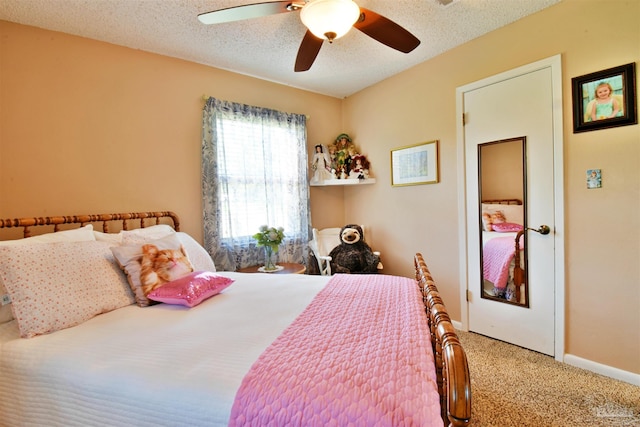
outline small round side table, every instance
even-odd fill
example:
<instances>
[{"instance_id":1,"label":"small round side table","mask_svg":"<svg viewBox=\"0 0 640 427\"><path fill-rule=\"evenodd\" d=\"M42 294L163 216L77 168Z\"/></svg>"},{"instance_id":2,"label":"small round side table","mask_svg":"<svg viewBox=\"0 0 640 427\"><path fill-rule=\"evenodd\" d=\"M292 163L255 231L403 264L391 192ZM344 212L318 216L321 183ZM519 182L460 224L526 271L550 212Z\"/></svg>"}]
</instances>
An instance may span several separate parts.
<instances>
[{"instance_id":1,"label":"small round side table","mask_svg":"<svg viewBox=\"0 0 640 427\"><path fill-rule=\"evenodd\" d=\"M303 274L306 272L306 268L303 264L295 263L275 263L278 265L284 267L283 269L265 274ZM247 273L259 273L258 269L263 265L257 265L244 268L238 270L238 272Z\"/></svg>"}]
</instances>

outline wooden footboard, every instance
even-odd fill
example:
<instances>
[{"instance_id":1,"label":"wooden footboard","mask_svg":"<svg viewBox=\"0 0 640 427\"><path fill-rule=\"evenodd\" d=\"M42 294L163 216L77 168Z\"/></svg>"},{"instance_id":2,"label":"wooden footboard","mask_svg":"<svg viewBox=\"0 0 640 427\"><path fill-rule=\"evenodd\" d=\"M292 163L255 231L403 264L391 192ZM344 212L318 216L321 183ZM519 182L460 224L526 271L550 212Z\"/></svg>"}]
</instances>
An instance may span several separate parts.
<instances>
[{"instance_id":1,"label":"wooden footboard","mask_svg":"<svg viewBox=\"0 0 640 427\"><path fill-rule=\"evenodd\" d=\"M99 214L64 216L28 218L0 219L0 228L23 227L23 238L30 237L31 233L30 228L34 226L53 226L53 232L59 231L59 226L65 224L77 224L81 227L89 223L102 223L102 232L109 233L109 223L115 221L122 223L118 226L123 230L128 230L128 220L139 220L139 228L143 228L150 223L153 224L160 224L162 218L167 218L171 220L173 228L179 232L179 221L178 217L175 213L168 211L160 212L139 212L129 213ZM150 220L147 224L144 220Z\"/></svg>"},{"instance_id":2,"label":"wooden footboard","mask_svg":"<svg viewBox=\"0 0 640 427\"><path fill-rule=\"evenodd\" d=\"M414 259L416 274L416 279L422 293L427 314L436 365L436 370L441 407L441 415L445 425L454 426L469 426L471 415L471 385L467 359L433 279L421 254L417 253Z\"/></svg>"}]
</instances>

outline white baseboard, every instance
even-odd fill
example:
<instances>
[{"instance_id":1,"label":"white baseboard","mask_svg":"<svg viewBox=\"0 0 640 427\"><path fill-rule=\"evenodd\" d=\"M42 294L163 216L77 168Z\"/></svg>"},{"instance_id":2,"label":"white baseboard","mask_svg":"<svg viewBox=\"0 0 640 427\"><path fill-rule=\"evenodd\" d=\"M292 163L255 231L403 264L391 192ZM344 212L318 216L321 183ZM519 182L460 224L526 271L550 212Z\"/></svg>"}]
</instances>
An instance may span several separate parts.
<instances>
[{"instance_id":1,"label":"white baseboard","mask_svg":"<svg viewBox=\"0 0 640 427\"><path fill-rule=\"evenodd\" d=\"M602 364L586 359L570 354L565 354L561 362L608 377L635 385L640 387L640 375L629 371L625 371L617 368ZM455 330L464 330L460 321L451 320Z\"/></svg>"},{"instance_id":2,"label":"white baseboard","mask_svg":"<svg viewBox=\"0 0 640 427\"><path fill-rule=\"evenodd\" d=\"M633 385L640 386L640 374L636 374L634 373L598 363L569 354L565 354L563 359L564 363L573 366L594 372L598 374L629 383Z\"/></svg>"}]
</instances>

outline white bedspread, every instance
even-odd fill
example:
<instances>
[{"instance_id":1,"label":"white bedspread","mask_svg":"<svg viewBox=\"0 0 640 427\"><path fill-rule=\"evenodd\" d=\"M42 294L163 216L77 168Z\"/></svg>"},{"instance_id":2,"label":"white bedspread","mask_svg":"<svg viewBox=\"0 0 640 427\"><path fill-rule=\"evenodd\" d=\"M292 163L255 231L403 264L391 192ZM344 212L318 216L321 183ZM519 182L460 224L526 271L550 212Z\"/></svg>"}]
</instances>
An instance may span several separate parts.
<instances>
[{"instance_id":1,"label":"white bedspread","mask_svg":"<svg viewBox=\"0 0 640 427\"><path fill-rule=\"evenodd\" d=\"M163 304L144 308L130 306L99 316L75 327L30 339L20 339L15 321L0 325L0 425L6 426L201 426L227 425L235 394L246 372L261 353L297 316L329 280L327 276L250 274L219 272L237 281L222 293L191 309ZM83 410L77 409L81 400ZM253 281L259 275L262 281Z\"/></svg>"}]
</instances>

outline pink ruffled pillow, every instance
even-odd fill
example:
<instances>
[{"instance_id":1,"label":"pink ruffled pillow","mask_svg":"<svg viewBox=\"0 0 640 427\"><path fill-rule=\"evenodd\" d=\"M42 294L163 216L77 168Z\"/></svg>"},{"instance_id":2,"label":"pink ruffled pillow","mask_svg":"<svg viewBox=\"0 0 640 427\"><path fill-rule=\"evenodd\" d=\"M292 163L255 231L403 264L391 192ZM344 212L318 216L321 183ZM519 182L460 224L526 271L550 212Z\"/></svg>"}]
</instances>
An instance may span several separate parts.
<instances>
[{"instance_id":1,"label":"pink ruffled pillow","mask_svg":"<svg viewBox=\"0 0 640 427\"><path fill-rule=\"evenodd\" d=\"M523 229L523 226L519 224L512 223L506 222L502 222L504 223L493 223L492 226L493 231L498 232L517 232Z\"/></svg>"},{"instance_id":2,"label":"pink ruffled pillow","mask_svg":"<svg viewBox=\"0 0 640 427\"><path fill-rule=\"evenodd\" d=\"M176 280L167 283L149 293L146 297L152 300L169 304L179 304L189 307L193 307L199 304L205 300L219 293L232 284L235 280L206 271L197 271Z\"/></svg>"}]
</instances>

